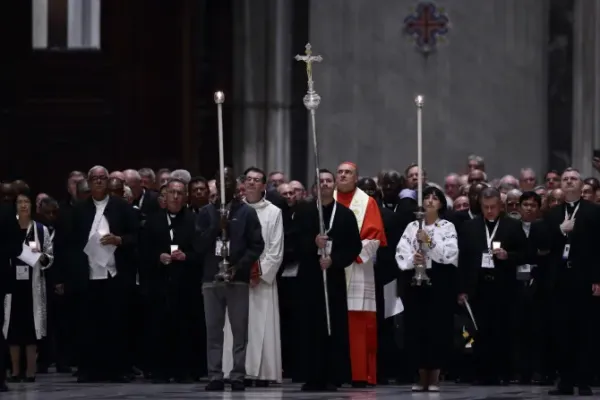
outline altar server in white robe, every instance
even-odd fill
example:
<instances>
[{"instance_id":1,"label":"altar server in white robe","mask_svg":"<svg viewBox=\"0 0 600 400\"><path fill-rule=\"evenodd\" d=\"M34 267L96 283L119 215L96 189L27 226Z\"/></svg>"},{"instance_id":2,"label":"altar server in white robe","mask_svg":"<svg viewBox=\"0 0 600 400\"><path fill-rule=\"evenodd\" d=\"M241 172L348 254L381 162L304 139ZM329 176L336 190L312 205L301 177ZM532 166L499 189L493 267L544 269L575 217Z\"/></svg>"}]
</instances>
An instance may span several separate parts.
<instances>
[{"instance_id":1,"label":"altar server in white robe","mask_svg":"<svg viewBox=\"0 0 600 400\"><path fill-rule=\"evenodd\" d=\"M262 234L265 245L264 250L252 272L250 285L249 302L249 313L248 342L246 354L246 369L247 379L255 381L256 386L267 387L270 381L282 382L282 368L279 305L276 276L283 259L284 240L283 231L283 223L281 210L263 197L266 189L266 174L258 168L249 168L245 173L245 201L256 210L262 227ZM224 350L223 355L223 369L227 377L232 367L233 362L230 350ZM232 343L231 328L227 317L225 329L224 348L231 349Z\"/></svg>"}]
</instances>

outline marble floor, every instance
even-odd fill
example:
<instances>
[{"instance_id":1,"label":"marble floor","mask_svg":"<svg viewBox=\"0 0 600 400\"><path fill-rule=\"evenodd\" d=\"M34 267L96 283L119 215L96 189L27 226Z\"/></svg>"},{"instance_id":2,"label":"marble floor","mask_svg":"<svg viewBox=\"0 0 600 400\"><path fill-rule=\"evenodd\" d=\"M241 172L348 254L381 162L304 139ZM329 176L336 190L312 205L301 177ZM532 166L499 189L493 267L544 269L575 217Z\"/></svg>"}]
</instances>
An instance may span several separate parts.
<instances>
[{"instance_id":1,"label":"marble floor","mask_svg":"<svg viewBox=\"0 0 600 400\"><path fill-rule=\"evenodd\" d=\"M37 382L32 384L9 384L11 391L7 393L0 393L0 400L20 399L37 400L76 400L80 399L95 400L145 399L168 400L203 399L224 399L273 400L285 399L296 400L364 400L411 399L490 400L530 399L551 398L545 394L549 388L525 386L493 387L474 387L450 384L443 387L442 393L411 393L409 386L382 386L375 389L342 389L334 393L305 393L300 391L300 385L287 383L282 386L274 386L266 389L250 388L243 392L232 393L228 391L219 393L204 392L204 384L187 385L179 384L156 385L140 381L127 384L76 384L74 378L64 375L49 374L38 376ZM600 391L597 391L599 395L593 398L600 398ZM553 400L561 397L552 397Z\"/></svg>"}]
</instances>

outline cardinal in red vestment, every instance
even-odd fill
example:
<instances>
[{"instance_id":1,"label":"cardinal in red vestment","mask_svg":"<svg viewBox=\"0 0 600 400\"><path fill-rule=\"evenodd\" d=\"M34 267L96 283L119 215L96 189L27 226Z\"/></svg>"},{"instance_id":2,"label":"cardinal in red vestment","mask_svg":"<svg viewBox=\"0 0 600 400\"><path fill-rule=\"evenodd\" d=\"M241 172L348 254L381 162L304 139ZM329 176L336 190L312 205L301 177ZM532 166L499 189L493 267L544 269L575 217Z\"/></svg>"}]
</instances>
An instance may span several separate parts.
<instances>
[{"instance_id":1,"label":"cardinal in red vestment","mask_svg":"<svg viewBox=\"0 0 600 400\"><path fill-rule=\"evenodd\" d=\"M358 170L356 164L349 162L345 162L338 166L336 184L336 200L341 204L349 208L354 214L357 220L363 247L362 251L353 264L346 268L349 321L350 351L352 371L352 383L354 387L365 387L369 385L375 385L377 381L377 328L374 265L377 249L387 245L383 223L379 208L375 200L356 186L358 181Z\"/></svg>"}]
</instances>

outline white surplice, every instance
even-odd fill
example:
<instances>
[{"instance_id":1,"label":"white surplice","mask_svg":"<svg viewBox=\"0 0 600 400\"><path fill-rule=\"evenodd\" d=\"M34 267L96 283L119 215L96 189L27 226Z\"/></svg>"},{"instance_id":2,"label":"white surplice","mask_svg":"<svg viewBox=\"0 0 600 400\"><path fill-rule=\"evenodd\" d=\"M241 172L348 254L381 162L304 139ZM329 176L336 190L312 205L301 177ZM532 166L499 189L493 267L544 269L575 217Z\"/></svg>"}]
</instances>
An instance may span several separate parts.
<instances>
[{"instance_id":1,"label":"white surplice","mask_svg":"<svg viewBox=\"0 0 600 400\"><path fill-rule=\"evenodd\" d=\"M248 205L256 210L261 224L263 238L265 245L263 252L260 257L260 265L262 273L258 285L249 289L249 313L248 342L246 354L246 374L248 379L266 380L280 382L282 381L282 367L278 294L276 276L283 260L284 236L282 214L280 209L267 200L262 199L261 201ZM226 379L233 366L232 351L233 337L231 331L228 315L225 322L224 335L223 368Z\"/></svg>"},{"instance_id":2,"label":"white surplice","mask_svg":"<svg viewBox=\"0 0 600 400\"><path fill-rule=\"evenodd\" d=\"M375 257L380 246L379 240L373 239L366 239L361 237L362 241L362 249L359 255L362 263L354 262L345 269L345 273L347 286L347 297L348 311L359 311L376 312L376 296L374 266ZM359 232L361 231L366 215L369 201L375 201L360 188L356 188L352 199L349 208L354 214L357 221ZM337 202L337 189L334 193L334 198Z\"/></svg>"},{"instance_id":3,"label":"white surplice","mask_svg":"<svg viewBox=\"0 0 600 400\"><path fill-rule=\"evenodd\" d=\"M459 253L457 239L457 233L454 225L450 222L444 219L440 219L431 225L424 225L423 228L427 234L431 239L431 245L427 245L423 246L427 269L432 268L432 260L439 264L449 264L457 266ZM420 244L417 238L417 233L419 229L419 221L412 221L406 228L397 246L396 253L396 260L400 269L404 271L414 269L413 256L420 249Z\"/></svg>"},{"instance_id":4,"label":"white surplice","mask_svg":"<svg viewBox=\"0 0 600 400\"><path fill-rule=\"evenodd\" d=\"M32 283L33 313L36 338L40 340L47 335L47 305L46 280L43 271L51 267L54 261L53 250L53 237L46 226L42 226L44 238L42 244L39 236L35 221L32 221L27 231L26 238L28 237L31 230L33 229L34 239L37 249L41 249L41 252L46 255L49 260L47 266L42 266L39 261L33 266L31 275ZM7 294L4 299L4 314L3 335L7 339L9 329L12 301L12 294ZM25 246L30 243L24 242Z\"/></svg>"}]
</instances>

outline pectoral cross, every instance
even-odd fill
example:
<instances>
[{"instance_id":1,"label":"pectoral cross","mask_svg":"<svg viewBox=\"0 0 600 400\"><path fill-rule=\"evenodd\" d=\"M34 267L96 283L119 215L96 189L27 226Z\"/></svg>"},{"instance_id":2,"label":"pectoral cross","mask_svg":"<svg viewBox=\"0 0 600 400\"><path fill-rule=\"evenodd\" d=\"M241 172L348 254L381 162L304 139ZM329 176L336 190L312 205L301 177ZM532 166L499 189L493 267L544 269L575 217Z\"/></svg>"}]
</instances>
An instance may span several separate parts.
<instances>
[{"instance_id":1,"label":"pectoral cross","mask_svg":"<svg viewBox=\"0 0 600 400\"><path fill-rule=\"evenodd\" d=\"M324 59L319 55L313 57L310 42L305 47L305 56L297 55L294 58L298 61L303 61L306 63L306 67L309 84L313 82L312 77L312 62L320 62Z\"/></svg>"}]
</instances>

